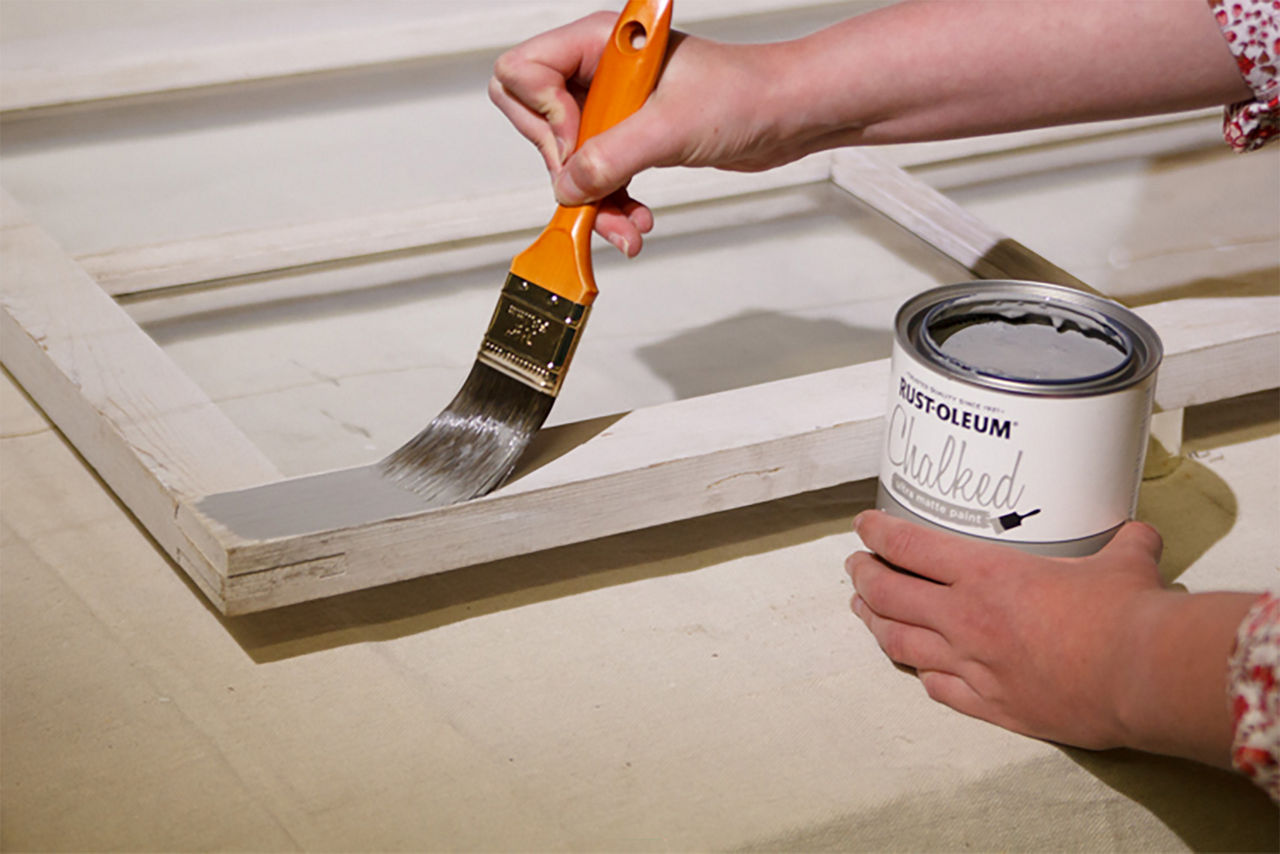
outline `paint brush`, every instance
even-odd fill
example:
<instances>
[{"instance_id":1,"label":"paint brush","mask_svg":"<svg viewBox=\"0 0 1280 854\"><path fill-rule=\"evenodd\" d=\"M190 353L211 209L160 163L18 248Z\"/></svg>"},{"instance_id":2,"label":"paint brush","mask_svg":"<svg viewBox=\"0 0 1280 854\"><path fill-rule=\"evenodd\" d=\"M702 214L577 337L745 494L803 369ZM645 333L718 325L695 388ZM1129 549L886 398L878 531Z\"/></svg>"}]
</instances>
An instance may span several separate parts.
<instances>
[{"instance_id":1,"label":"paint brush","mask_svg":"<svg viewBox=\"0 0 1280 854\"><path fill-rule=\"evenodd\" d=\"M525 448L546 419L560 389L597 292L593 274L590 243L598 205L559 206L544 231L513 262L472 370L452 402L419 434L378 464L382 474L417 493L431 506L443 506L483 495L500 486L510 475ZM672 0L630 0L620 15L598 63L582 111L575 151L584 141L634 113L647 100L662 66L669 34Z\"/></svg>"}]
</instances>

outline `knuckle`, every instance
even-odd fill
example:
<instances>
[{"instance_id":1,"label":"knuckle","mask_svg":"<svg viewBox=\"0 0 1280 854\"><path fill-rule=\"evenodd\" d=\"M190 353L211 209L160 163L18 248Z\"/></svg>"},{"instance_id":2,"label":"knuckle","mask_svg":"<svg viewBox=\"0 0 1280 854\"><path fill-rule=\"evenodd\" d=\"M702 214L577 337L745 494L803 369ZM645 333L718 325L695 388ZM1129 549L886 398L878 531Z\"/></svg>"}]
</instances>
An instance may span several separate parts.
<instances>
[{"instance_id":1,"label":"knuckle","mask_svg":"<svg viewBox=\"0 0 1280 854\"><path fill-rule=\"evenodd\" d=\"M874 608L879 600L882 587L880 580L882 573L882 567L873 559L868 556L857 559L851 573L852 581L857 592L866 602Z\"/></svg>"},{"instance_id":2,"label":"knuckle","mask_svg":"<svg viewBox=\"0 0 1280 854\"><path fill-rule=\"evenodd\" d=\"M493 77L506 86L516 87L538 76L546 64L540 61L538 50L527 41L509 48L495 58L493 62Z\"/></svg>"},{"instance_id":3,"label":"knuckle","mask_svg":"<svg viewBox=\"0 0 1280 854\"><path fill-rule=\"evenodd\" d=\"M910 655L909 642L904 632L900 626L891 624L883 627L878 634L877 639L882 650L892 661L902 664L909 664Z\"/></svg>"},{"instance_id":4,"label":"knuckle","mask_svg":"<svg viewBox=\"0 0 1280 854\"><path fill-rule=\"evenodd\" d=\"M921 682L927 695L934 701L945 704L950 705L951 695L947 687L947 680L942 674L931 672L921 676Z\"/></svg>"},{"instance_id":5,"label":"knuckle","mask_svg":"<svg viewBox=\"0 0 1280 854\"><path fill-rule=\"evenodd\" d=\"M845 560L843 567L857 588L858 577L867 561L869 556L864 552L857 552L849 555Z\"/></svg>"},{"instance_id":6,"label":"knuckle","mask_svg":"<svg viewBox=\"0 0 1280 854\"><path fill-rule=\"evenodd\" d=\"M580 146L574 157L573 167L577 184L585 190L596 190L603 189L607 184L609 177L609 167L598 144L592 139Z\"/></svg>"},{"instance_id":7,"label":"knuckle","mask_svg":"<svg viewBox=\"0 0 1280 854\"><path fill-rule=\"evenodd\" d=\"M495 71L495 75L490 78L488 83L487 92L490 99L495 105L500 103L505 94L505 87Z\"/></svg>"},{"instance_id":8,"label":"knuckle","mask_svg":"<svg viewBox=\"0 0 1280 854\"><path fill-rule=\"evenodd\" d=\"M511 81L517 77L521 63L517 48L505 52L498 56L494 62L492 83L496 83L500 86Z\"/></svg>"},{"instance_id":9,"label":"knuckle","mask_svg":"<svg viewBox=\"0 0 1280 854\"><path fill-rule=\"evenodd\" d=\"M863 551L855 551L846 558L846 566L851 572L856 571L862 571L874 560L869 552Z\"/></svg>"},{"instance_id":10,"label":"knuckle","mask_svg":"<svg viewBox=\"0 0 1280 854\"><path fill-rule=\"evenodd\" d=\"M965 577L966 585L982 588L993 583L1014 583L1018 576L1011 572L1010 567L998 558L993 559L977 561L966 564L965 571Z\"/></svg>"},{"instance_id":11,"label":"knuckle","mask_svg":"<svg viewBox=\"0 0 1280 854\"><path fill-rule=\"evenodd\" d=\"M886 558L896 563L908 560L918 549L920 529L913 525L903 523L890 526L884 535L884 554Z\"/></svg>"}]
</instances>

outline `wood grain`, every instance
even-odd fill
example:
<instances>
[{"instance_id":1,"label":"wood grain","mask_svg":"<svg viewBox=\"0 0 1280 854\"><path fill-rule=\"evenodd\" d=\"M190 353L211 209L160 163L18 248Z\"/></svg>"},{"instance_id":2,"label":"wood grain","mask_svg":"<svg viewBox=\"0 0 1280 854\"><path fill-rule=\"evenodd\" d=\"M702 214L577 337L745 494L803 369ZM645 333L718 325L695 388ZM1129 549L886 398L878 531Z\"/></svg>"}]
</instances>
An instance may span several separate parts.
<instances>
[{"instance_id":1,"label":"wood grain","mask_svg":"<svg viewBox=\"0 0 1280 854\"><path fill-rule=\"evenodd\" d=\"M216 588L219 578L173 524L179 502L200 495L278 479L280 473L165 354L22 210L8 194L0 193L0 254L6 259L0 271L0 359L88 462L165 549L207 588Z\"/></svg>"},{"instance_id":2,"label":"wood grain","mask_svg":"<svg viewBox=\"0 0 1280 854\"><path fill-rule=\"evenodd\" d=\"M115 296L139 298L197 286L175 299L200 299L210 283L238 281L250 292L255 274L421 251L436 252L436 272L500 255L515 236L542 223L548 208L544 191L445 203L349 221L311 223L113 251L81 259L94 275L72 259L7 196L3 200L3 362L165 550L227 614L255 611L710 513L876 475L887 369L884 359L543 430L516 480L495 494L464 504L428 510L365 467L286 480L93 278L98 275ZM912 162L925 174L960 183L1061 161L1076 146L1098 144L1111 157L1186 145L1201 137L1206 115L1104 131L1077 128L1011 139L962 141L956 146L825 153L761 175L679 174L657 184L651 200L679 230L785 218L813 201L794 189L829 184L875 210L981 277L1026 278L1086 287L1084 282L973 216L898 163ZM1280 297L1252 296L1178 300L1139 308L1165 339L1166 357L1155 394L1158 407L1174 409L1280 385Z\"/></svg>"},{"instance_id":3,"label":"wood grain","mask_svg":"<svg viewBox=\"0 0 1280 854\"><path fill-rule=\"evenodd\" d=\"M413 496L395 497L371 469L346 470L208 498L181 511L178 523L195 538L212 531L205 543L226 556L225 607L229 613L257 610L437 572L751 504L877 475L888 372L888 360L882 360L634 411L603 425L581 423L544 431L528 471L492 495L452 507L416 511ZM1157 384L1157 402L1165 408L1178 408L1280 385L1280 333L1272 320L1280 310L1280 297L1182 300L1138 309L1166 340L1166 355Z\"/></svg>"},{"instance_id":4,"label":"wood grain","mask_svg":"<svg viewBox=\"0 0 1280 854\"><path fill-rule=\"evenodd\" d=\"M551 209L545 187L466 199L452 199L420 207L355 218L292 224L144 246L125 246L76 258L109 293L122 298L136 298L191 286L240 280L275 271L411 251L447 253L468 245L467 263L497 261L512 251L501 238L543 227ZM926 172L931 190L1021 175L1093 159L1110 160L1218 143L1220 116L1216 110L1185 115L1101 123L1087 127L1057 128L983 138L818 154L764 173L750 174L695 170L661 171L648 176L645 201L660 212L664 231L669 228L668 210L690 204L741 197L832 179L838 187L872 174L888 175L885 165ZM991 237L990 230L966 214L951 220L971 219L959 236L972 242ZM900 186L885 186L881 197L885 212L892 215L887 195L919 184L895 177ZM1056 282L1065 283L1068 274L1058 269Z\"/></svg>"}]
</instances>

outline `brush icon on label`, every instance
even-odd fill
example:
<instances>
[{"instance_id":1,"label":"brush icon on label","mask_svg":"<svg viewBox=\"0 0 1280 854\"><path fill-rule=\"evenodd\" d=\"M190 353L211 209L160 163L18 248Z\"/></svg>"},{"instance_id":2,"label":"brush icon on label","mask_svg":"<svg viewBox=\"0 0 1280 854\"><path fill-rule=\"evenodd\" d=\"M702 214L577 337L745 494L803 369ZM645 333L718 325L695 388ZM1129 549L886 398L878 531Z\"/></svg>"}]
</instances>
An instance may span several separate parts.
<instances>
[{"instance_id":1,"label":"brush icon on label","mask_svg":"<svg viewBox=\"0 0 1280 854\"><path fill-rule=\"evenodd\" d=\"M990 517L990 523L993 529L998 533L1004 533L1004 532L1021 525L1023 520L1040 512L1039 507L1026 513L1020 514L1016 511L997 517Z\"/></svg>"}]
</instances>

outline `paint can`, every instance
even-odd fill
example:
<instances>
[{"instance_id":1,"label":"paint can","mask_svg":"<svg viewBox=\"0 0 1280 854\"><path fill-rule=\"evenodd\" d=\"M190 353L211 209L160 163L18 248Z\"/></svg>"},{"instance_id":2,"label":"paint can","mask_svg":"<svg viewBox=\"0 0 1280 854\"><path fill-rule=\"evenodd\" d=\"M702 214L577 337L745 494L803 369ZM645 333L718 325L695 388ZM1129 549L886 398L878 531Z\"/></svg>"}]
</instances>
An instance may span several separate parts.
<instances>
[{"instance_id":1,"label":"paint can","mask_svg":"<svg viewBox=\"0 0 1280 854\"><path fill-rule=\"evenodd\" d=\"M1146 322L1118 303L1068 287L1012 280L988 280L934 288L907 301L897 314L877 499L878 508L922 524L1048 556L1080 556L1098 551L1135 512L1145 455L1156 374L1163 353L1158 335Z\"/></svg>"}]
</instances>

